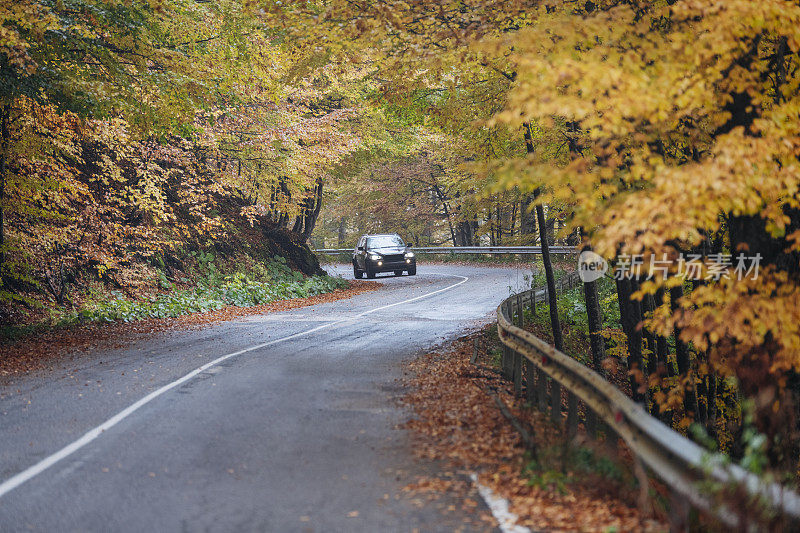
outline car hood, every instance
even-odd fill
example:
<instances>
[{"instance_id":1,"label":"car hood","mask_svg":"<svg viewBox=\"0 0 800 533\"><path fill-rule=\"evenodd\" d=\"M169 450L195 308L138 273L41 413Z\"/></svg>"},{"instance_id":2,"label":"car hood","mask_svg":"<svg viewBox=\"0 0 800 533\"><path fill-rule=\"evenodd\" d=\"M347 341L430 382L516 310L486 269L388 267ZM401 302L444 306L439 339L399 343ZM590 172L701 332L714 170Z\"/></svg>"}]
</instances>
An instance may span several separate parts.
<instances>
[{"instance_id":1,"label":"car hood","mask_svg":"<svg viewBox=\"0 0 800 533\"><path fill-rule=\"evenodd\" d=\"M380 255L389 255L405 253L408 248L402 247L393 247L391 248L382 248L378 250L369 250L369 253L374 253Z\"/></svg>"}]
</instances>

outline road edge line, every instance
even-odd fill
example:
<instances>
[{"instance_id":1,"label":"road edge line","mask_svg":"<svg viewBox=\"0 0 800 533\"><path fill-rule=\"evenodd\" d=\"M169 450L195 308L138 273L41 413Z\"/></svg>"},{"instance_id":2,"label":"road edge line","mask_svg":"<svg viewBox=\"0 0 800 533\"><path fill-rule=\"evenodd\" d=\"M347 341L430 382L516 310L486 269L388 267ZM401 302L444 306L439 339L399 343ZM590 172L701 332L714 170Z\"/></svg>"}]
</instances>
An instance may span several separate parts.
<instances>
[{"instance_id":1,"label":"road edge line","mask_svg":"<svg viewBox=\"0 0 800 533\"><path fill-rule=\"evenodd\" d=\"M525 526L517 525L518 516L509 510L509 501L506 499L497 495L490 487L480 484L476 473L471 473L469 476L482 498L494 517L498 524L499 529L504 533L531 533L531 530Z\"/></svg>"}]
</instances>

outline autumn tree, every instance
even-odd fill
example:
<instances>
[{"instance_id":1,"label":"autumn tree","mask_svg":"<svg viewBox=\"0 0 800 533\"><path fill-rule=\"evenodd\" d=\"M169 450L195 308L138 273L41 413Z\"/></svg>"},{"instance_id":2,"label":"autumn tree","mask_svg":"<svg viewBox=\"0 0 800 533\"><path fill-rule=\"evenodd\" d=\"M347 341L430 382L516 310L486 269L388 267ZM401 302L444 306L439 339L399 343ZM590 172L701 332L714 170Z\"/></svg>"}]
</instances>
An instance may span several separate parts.
<instances>
[{"instance_id":1,"label":"autumn tree","mask_svg":"<svg viewBox=\"0 0 800 533\"><path fill-rule=\"evenodd\" d=\"M797 389L787 388L798 371L798 234L798 111L800 107L797 72L799 7L794 1L720 2L696 0L680 2L605 2L589 5L579 16L570 8L541 10L538 23L480 46L489 53L506 55L517 65L517 77L506 107L495 119L514 127L527 120L544 125L568 124L581 151L565 166L538 158L507 162L500 182L506 187L545 188L550 198L573 205L571 224L585 228L593 248L610 259L621 253L668 261L675 265L689 254L703 256L703 283L684 290L676 268L641 285L640 297L666 288L674 302L660 306L646 325L667 338L674 332L696 355L682 370L685 379L673 383L679 391L693 392L702 381L697 372L707 363L723 376L736 376L746 397L758 398L759 424L771 437L772 461L789 467L797 458L795 429L797 400ZM720 261L736 264L740 255L761 258L758 278L714 275ZM668 396L682 402L683 393Z\"/></svg>"},{"instance_id":2,"label":"autumn tree","mask_svg":"<svg viewBox=\"0 0 800 533\"><path fill-rule=\"evenodd\" d=\"M181 62L183 54L165 38L168 23L191 19L195 14L175 4L162 4L156 7L147 2L111 3L87 1L46 2L25 0L21 2L3 2L1 7L3 39L0 45L0 278L15 274L16 268L5 260L11 245L6 240L5 216L9 207L34 214L37 206L46 217L47 209L34 199L48 189L55 195L60 188L57 175L38 181L29 173L30 165L49 158L52 168L58 168L79 154L69 148L76 132L76 122L66 117L67 128L58 114L87 118L125 117L143 130L191 123L191 111L195 93L189 65ZM8 185L13 185L17 193L9 197Z\"/></svg>"},{"instance_id":3,"label":"autumn tree","mask_svg":"<svg viewBox=\"0 0 800 533\"><path fill-rule=\"evenodd\" d=\"M356 104L361 77L357 69L314 62L315 50L270 27L253 7L234 0L207 4L172 2L7 2L2 6L4 39L0 49L0 141L0 240L0 301L17 300L27 304L22 294L37 287L62 305L68 299L65 282L84 270L123 289L119 271L147 273L130 267L132 261L152 262L186 246L213 246L229 233L219 209L241 214L251 223L284 229L290 240L303 241L312 231L320 209L324 182L333 165L370 135Z\"/></svg>"}]
</instances>

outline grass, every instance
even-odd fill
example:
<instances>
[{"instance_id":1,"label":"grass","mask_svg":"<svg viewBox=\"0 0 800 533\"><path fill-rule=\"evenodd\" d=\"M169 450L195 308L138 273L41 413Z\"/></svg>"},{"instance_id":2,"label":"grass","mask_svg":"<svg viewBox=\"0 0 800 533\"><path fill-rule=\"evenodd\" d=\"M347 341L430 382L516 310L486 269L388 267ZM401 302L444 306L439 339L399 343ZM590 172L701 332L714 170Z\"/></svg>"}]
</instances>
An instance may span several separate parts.
<instances>
[{"instance_id":1,"label":"grass","mask_svg":"<svg viewBox=\"0 0 800 533\"><path fill-rule=\"evenodd\" d=\"M340 277L322 276L305 277L302 273L290 269L282 257L276 257L268 263L258 263L245 267L239 266L237 270L228 274L220 269L211 255L206 254L198 258L197 267L187 274L195 282L188 287L179 288L162 270L158 270L155 282L161 292L142 298L130 298L117 291L107 291L100 289L90 292L78 308L69 310L58 309L52 310L50 320L40 323L6 327L0 330L0 339L12 341L49 329L90 322L106 323L120 321L126 322L154 318L172 318L187 314L217 310L229 306L247 307L266 304L280 300L309 297L348 287L348 282Z\"/></svg>"},{"instance_id":2,"label":"grass","mask_svg":"<svg viewBox=\"0 0 800 533\"><path fill-rule=\"evenodd\" d=\"M192 313L213 311L228 306L246 307L265 304L284 299L309 297L346 287L347 283L344 279L327 276L306 277L301 273L290 269L283 258L277 257L267 265L257 264L248 271L237 271L230 275L222 275L211 258L201 260L199 266L205 272L197 285L187 289L176 289L163 276L159 276L159 284L169 292L138 300L126 298L119 293L111 293L110 297L87 301L82 308L64 317L68 321L129 321L150 318L168 318Z\"/></svg>"},{"instance_id":3,"label":"grass","mask_svg":"<svg viewBox=\"0 0 800 533\"><path fill-rule=\"evenodd\" d=\"M564 352L584 364L590 365L590 354L588 348L588 342L589 330L583 288L581 284L558 295L558 300L557 304L564 338ZM597 286L604 329L621 329L620 313L617 297L615 281L604 277L597 281ZM529 308L525 310L525 324L533 324L536 332L546 334L548 341L552 341L549 308L548 304L539 304L534 315ZM544 273L536 273L534 277L534 285L538 287L544 286ZM616 339L608 339L606 347L610 348L616 343ZM556 271L556 277L559 278L559 271Z\"/></svg>"},{"instance_id":4,"label":"grass","mask_svg":"<svg viewBox=\"0 0 800 533\"><path fill-rule=\"evenodd\" d=\"M587 447L579 446L569 446L564 443L547 446L539 450L539 461L530 459L523 468L523 474L528 480L528 485L550 490L554 490L561 494L566 494L568 485L573 482L581 475L587 475L602 479L617 485L625 485L631 488L636 488L637 480L617 462L610 457L602 455Z\"/></svg>"},{"instance_id":5,"label":"grass","mask_svg":"<svg viewBox=\"0 0 800 533\"><path fill-rule=\"evenodd\" d=\"M142 300L125 299L120 293L113 293L111 298L87 303L83 308L65 317L66 322L85 321L98 321L111 322L119 320L127 322L141 319L174 317L197 312L207 312L230 306L244 307L267 304L279 300L308 297L324 293L347 286L347 282L343 279L326 276L316 276L298 280L281 280L273 282L261 282L253 280L244 275L227 276L221 284L208 286L201 285L191 289L174 290L168 293Z\"/></svg>"}]
</instances>

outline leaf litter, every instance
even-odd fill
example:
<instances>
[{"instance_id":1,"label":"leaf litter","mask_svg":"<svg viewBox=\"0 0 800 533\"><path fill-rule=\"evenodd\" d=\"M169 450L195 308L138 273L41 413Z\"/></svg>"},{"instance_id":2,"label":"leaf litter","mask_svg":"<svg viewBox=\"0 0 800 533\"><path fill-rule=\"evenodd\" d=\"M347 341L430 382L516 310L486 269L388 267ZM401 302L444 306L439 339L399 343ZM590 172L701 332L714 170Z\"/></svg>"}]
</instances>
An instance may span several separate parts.
<instances>
[{"instance_id":1,"label":"leaf litter","mask_svg":"<svg viewBox=\"0 0 800 533\"><path fill-rule=\"evenodd\" d=\"M476 508L478 503L465 497L470 486L466 476L471 472L477 472L479 482L510 501L510 510L519 517L518 524L539 531L668 531L664 515L654 515L653 507L641 508L638 489L594 472L585 472L566 462L546 463L542 450L564 450L565 438L559 428L537 410L528 408L523 399L515 397L511 383L503 380L492 364L492 355L482 353L475 364L470 363L475 337L484 346L492 342L485 330L456 341L444 350L426 354L408 363L404 381L408 392L401 402L413 411L413 417L403 425L411 434L416 455L423 460L443 461L449 470L437 477L420 479L404 488L408 492L427 495L428 499L435 499L445 492L463 497L465 508ZM530 472L531 456L525 447L519 434L500 411L491 394L497 395L534 438L540 464L538 472ZM631 461L626 449L615 454L621 468ZM483 519L489 524L494 521L484 513ZM552 479L547 477L552 469Z\"/></svg>"}]
</instances>

